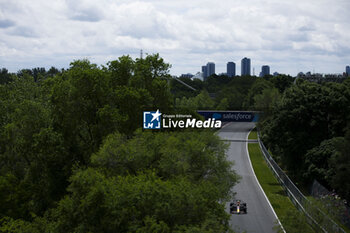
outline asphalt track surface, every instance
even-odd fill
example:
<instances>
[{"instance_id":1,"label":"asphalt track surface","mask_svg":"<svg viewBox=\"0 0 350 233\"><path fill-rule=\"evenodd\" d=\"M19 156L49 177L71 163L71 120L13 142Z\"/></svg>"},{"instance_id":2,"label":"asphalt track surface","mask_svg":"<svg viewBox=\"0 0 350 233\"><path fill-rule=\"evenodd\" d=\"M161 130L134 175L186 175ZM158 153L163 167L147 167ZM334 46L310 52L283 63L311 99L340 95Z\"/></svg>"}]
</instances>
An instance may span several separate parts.
<instances>
[{"instance_id":1,"label":"asphalt track surface","mask_svg":"<svg viewBox=\"0 0 350 233\"><path fill-rule=\"evenodd\" d=\"M276 224L277 220L273 211L271 208L269 203L260 187L252 169L248 155L246 138L249 132L255 125L255 123L247 123L233 122L228 124L218 132L218 136L225 140L229 143L228 158L229 160L234 161L234 169L242 178L238 184L233 189L236 194L235 198L247 203L247 214L231 214L230 225L236 232L259 233L265 233L276 232L272 229ZM226 203L226 209L229 213L229 203Z\"/></svg>"}]
</instances>

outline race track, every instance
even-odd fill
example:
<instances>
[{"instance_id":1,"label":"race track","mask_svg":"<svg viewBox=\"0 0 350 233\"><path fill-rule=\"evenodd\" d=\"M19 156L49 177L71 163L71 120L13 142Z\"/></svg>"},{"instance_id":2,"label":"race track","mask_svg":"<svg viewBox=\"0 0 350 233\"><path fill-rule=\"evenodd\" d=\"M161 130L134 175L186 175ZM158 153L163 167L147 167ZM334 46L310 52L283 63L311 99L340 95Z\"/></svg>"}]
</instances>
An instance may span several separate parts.
<instances>
[{"instance_id":1,"label":"race track","mask_svg":"<svg viewBox=\"0 0 350 233\"><path fill-rule=\"evenodd\" d=\"M236 199L241 199L242 201L247 203L247 209L248 213L237 215L238 214L231 215L230 224L232 228L237 232L258 233L265 233L276 232L272 229L276 224L277 220L256 179L249 160L247 149L247 143L245 141L250 130L254 127L255 123L244 123L234 122L228 124L217 133L223 139L228 140L229 145L228 155L228 159L235 162L234 169L242 178L239 183L233 188L236 193ZM226 209L229 213L229 203L226 203Z\"/></svg>"}]
</instances>

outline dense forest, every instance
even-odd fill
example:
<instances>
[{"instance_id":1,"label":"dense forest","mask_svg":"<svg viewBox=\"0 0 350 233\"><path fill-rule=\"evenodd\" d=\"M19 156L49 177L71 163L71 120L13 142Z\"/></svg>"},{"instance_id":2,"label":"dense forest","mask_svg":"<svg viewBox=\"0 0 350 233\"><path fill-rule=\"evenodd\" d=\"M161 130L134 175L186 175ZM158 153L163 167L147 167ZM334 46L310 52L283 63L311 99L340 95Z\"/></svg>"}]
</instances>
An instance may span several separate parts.
<instances>
[{"instance_id":1,"label":"dense forest","mask_svg":"<svg viewBox=\"0 0 350 233\"><path fill-rule=\"evenodd\" d=\"M341 83L337 83L331 82L320 84L299 80L292 86L284 92L281 98L277 101L264 121L260 122L260 126L263 136L264 141L280 163L286 170L291 177L303 187L308 187L313 180L317 180L330 190L334 190L344 199L350 200L350 120L350 80L348 79Z\"/></svg>"},{"instance_id":2,"label":"dense forest","mask_svg":"<svg viewBox=\"0 0 350 233\"><path fill-rule=\"evenodd\" d=\"M229 230L228 222L229 216L225 211L223 203L231 198L233 194L231 188L238 181L238 177L232 169L231 163L226 160L226 147L212 131L202 131L162 132L142 131L142 111L160 109L164 112L175 112L174 99L168 86L170 65L156 54L134 60L128 56L123 56L100 67L85 60L78 60L71 63L69 69L63 70L52 68L48 71L42 68L22 70L15 74L8 73L6 69L1 69L0 103L0 232L199 232L223 232Z\"/></svg>"}]
</instances>

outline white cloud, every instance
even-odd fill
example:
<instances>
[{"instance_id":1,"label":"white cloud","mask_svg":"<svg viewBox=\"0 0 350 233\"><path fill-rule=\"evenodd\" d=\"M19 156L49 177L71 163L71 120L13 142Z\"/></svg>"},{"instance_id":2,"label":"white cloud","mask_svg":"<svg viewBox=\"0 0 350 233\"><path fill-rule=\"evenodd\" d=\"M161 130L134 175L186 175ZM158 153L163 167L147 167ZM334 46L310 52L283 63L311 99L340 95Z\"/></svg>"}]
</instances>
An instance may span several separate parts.
<instances>
[{"instance_id":1,"label":"white cloud","mask_svg":"<svg viewBox=\"0 0 350 233\"><path fill-rule=\"evenodd\" d=\"M290 2L283 2L276 0L259 1L255 0L220 0L216 1L202 0L185 1L151 0L136 1L120 0L103 0L99 1L85 0L74 1L68 0L47 1L43 0L3 0L0 4L0 64L14 72L19 69L40 66L67 67L72 60L87 57L99 65L124 54L138 56L140 48L149 53L159 52L162 57L173 65L171 73L176 74L199 71L201 66L210 60L216 62L218 72L224 72L227 61L235 61L239 72L241 58L246 56L250 57L257 74L262 64L269 64L273 71L295 74L300 71L317 70L324 72L343 72L345 65L350 65L350 22L347 15L350 9L350 2L346 0L298 0Z\"/></svg>"}]
</instances>

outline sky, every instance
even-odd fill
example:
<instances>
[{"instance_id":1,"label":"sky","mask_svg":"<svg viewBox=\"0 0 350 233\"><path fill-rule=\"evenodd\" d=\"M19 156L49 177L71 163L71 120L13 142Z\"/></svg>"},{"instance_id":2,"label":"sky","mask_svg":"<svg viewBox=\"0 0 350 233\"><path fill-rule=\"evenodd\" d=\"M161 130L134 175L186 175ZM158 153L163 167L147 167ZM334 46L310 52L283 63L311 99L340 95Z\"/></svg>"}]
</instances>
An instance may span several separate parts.
<instances>
[{"instance_id":1,"label":"sky","mask_svg":"<svg viewBox=\"0 0 350 233\"><path fill-rule=\"evenodd\" d=\"M256 75L260 73L262 65L269 65L273 72L295 75L299 72L334 73L343 73L346 65L350 65L350 0L344 0L223 0L149 0L139 1L117 0L30 0L0 0L0 66L14 72L24 68L45 67L68 68L71 61L86 58L99 65L104 65L109 61L114 60L123 55L129 55L134 58L139 57L141 48L145 54L159 53L164 60L172 65L170 73L174 75L185 73L196 73L208 62L216 62L216 73L226 72L226 65L229 60L236 63L236 73L240 74L241 59L249 56Z\"/></svg>"}]
</instances>

